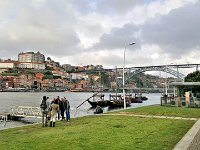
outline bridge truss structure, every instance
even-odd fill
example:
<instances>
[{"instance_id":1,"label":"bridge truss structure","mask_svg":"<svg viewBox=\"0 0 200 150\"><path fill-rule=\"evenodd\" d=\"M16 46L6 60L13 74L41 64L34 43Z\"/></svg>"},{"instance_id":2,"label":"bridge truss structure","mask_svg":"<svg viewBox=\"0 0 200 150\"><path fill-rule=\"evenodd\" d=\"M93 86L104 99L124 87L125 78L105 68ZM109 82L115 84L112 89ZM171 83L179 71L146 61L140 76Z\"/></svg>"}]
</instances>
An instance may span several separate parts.
<instances>
[{"instance_id":1,"label":"bridge truss structure","mask_svg":"<svg viewBox=\"0 0 200 150\"><path fill-rule=\"evenodd\" d=\"M184 64L176 65L173 64L169 65L163 65L151 66L147 66L135 67L125 68L125 74L124 78L125 80L125 84L128 81L134 76L140 73L142 73L148 71L160 71L170 74L174 76L179 80L177 81L181 80L185 80L183 79L187 76L186 75L180 72L179 71L180 68L196 68L196 70L198 70L198 66L200 66L200 64ZM122 85L122 78L118 78L117 81L118 86L121 87ZM118 70L116 71L119 75L120 71L122 73L123 68L115 68Z\"/></svg>"}]
</instances>

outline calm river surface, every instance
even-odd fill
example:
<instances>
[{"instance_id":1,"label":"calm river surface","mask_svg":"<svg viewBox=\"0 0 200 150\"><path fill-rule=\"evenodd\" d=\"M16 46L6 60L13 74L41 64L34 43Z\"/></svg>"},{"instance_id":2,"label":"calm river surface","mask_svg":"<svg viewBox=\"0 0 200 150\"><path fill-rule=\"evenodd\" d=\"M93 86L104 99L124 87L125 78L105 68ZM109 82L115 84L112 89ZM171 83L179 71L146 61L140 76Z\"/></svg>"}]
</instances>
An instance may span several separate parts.
<instances>
[{"instance_id":1,"label":"calm river surface","mask_svg":"<svg viewBox=\"0 0 200 150\"><path fill-rule=\"evenodd\" d=\"M40 92L0 92L0 114L6 112L10 112L11 110L11 108L18 106L28 106L39 107L43 96L47 96L51 99L55 97L60 96L60 98L65 97L70 101L70 103L72 110L76 108L78 106L84 101L88 98L93 95L93 93L75 92L46 92L48 93ZM143 101L143 103L132 103L130 107L136 107L149 105L158 104L160 103L160 98L161 94L159 93L152 93L146 94L144 93L143 95L148 97L148 99L147 101ZM87 112L88 111L92 110L92 114L94 110L90 109L90 106L88 102L85 102L84 104L80 106L78 110ZM105 95L105 99L109 99L109 94L111 93L104 93ZM107 111L107 108L104 108L104 111Z\"/></svg>"},{"instance_id":2,"label":"calm river surface","mask_svg":"<svg viewBox=\"0 0 200 150\"><path fill-rule=\"evenodd\" d=\"M87 99L91 96L93 95L93 93L83 92L0 92L0 114L7 112L11 112L11 108L13 108L19 106L28 106L39 107L43 96L47 96L51 99L55 97L60 96L60 98L65 97L70 101L71 109L71 117L73 118L92 114L94 113L94 109L90 109L90 105L87 101L76 110L77 105L78 106ZM148 94L144 93L143 96L147 96L148 100L147 101L143 101L143 103L132 103L130 107L127 108L132 108L150 105L156 104L160 104L160 98L161 94L159 93L150 93ZM109 98L109 94L112 94L110 93L104 93L105 95L105 100ZM109 108L105 106L104 111L104 112L108 111L112 111L114 110L109 110Z\"/></svg>"}]
</instances>

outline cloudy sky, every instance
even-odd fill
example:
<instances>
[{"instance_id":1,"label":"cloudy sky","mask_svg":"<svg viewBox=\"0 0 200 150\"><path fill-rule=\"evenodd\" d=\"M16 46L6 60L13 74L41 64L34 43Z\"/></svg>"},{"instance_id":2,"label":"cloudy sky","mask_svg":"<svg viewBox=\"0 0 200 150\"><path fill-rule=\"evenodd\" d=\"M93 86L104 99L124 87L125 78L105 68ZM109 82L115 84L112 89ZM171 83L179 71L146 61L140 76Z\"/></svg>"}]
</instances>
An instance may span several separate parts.
<instances>
[{"instance_id":1,"label":"cloudy sky","mask_svg":"<svg viewBox=\"0 0 200 150\"><path fill-rule=\"evenodd\" d=\"M160 65L171 64L200 63L200 0L0 0L0 58L5 59L9 58L13 59L17 59L18 53L22 52L31 51L35 52L39 51L48 57L63 64L81 65L100 64L105 67L122 67L123 63L123 53L126 46L126 66ZM127 45L132 42L135 42L135 45Z\"/></svg>"}]
</instances>

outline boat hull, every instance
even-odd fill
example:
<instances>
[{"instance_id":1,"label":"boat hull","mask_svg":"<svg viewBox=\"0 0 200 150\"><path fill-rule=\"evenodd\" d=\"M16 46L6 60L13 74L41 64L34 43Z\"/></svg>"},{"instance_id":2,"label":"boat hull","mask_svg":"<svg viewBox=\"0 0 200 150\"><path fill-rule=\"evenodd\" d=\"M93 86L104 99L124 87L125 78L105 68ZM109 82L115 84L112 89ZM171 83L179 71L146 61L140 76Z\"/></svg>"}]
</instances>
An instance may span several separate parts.
<instances>
[{"instance_id":1,"label":"boat hull","mask_svg":"<svg viewBox=\"0 0 200 150\"><path fill-rule=\"evenodd\" d=\"M88 102L91 106L92 107L94 108L98 106L97 105L101 107L105 107L108 106L109 102L107 100L97 101L92 101L88 100Z\"/></svg>"},{"instance_id":2,"label":"boat hull","mask_svg":"<svg viewBox=\"0 0 200 150\"><path fill-rule=\"evenodd\" d=\"M109 107L124 107L124 101L117 101L113 100L115 101L110 101L109 103ZM130 106L130 103L126 103L126 106Z\"/></svg>"}]
</instances>

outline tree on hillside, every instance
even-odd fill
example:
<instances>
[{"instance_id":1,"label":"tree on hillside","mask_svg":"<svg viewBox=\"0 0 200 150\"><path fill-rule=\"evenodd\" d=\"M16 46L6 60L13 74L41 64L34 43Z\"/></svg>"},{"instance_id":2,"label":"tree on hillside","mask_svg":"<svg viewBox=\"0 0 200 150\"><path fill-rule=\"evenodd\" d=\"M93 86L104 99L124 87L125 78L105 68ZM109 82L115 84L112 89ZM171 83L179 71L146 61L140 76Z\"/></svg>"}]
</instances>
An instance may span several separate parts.
<instances>
[{"instance_id":1,"label":"tree on hillside","mask_svg":"<svg viewBox=\"0 0 200 150\"><path fill-rule=\"evenodd\" d=\"M189 73L185 78L185 82L200 82L200 71L194 71L196 72Z\"/></svg>"},{"instance_id":2,"label":"tree on hillside","mask_svg":"<svg viewBox=\"0 0 200 150\"><path fill-rule=\"evenodd\" d=\"M51 58L49 57L46 58L48 59L46 60L51 61Z\"/></svg>"},{"instance_id":3,"label":"tree on hillside","mask_svg":"<svg viewBox=\"0 0 200 150\"><path fill-rule=\"evenodd\" d=\"M42 79L44 80L45 79L53 79L53 75L51 71L47 71L43 73L45 74L44 75Z\"/></svg>"},{"instance_id":4,"label":"tree on hillside","mask_svg":"<svg viewBox=\"0 0 200 150\"><path fill-rule=\"evenodd\" d=\"M46 70L53 70L53 68L49 66L46 66Z\"/></svg>"},{"instance_id":5,"label":"tree on hillside","mask_svg":"<svg viewBox=\"0 0 200 150\"><path fill-rule=\"evenodd\" d=\"M47 71L43 74L46 75L52 75L53 76L52 72L51 71Z\"/></svg>"}]
</instances>

